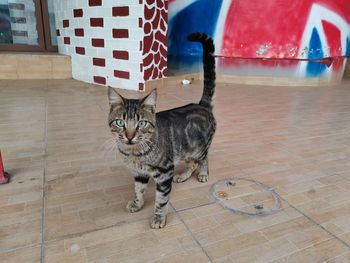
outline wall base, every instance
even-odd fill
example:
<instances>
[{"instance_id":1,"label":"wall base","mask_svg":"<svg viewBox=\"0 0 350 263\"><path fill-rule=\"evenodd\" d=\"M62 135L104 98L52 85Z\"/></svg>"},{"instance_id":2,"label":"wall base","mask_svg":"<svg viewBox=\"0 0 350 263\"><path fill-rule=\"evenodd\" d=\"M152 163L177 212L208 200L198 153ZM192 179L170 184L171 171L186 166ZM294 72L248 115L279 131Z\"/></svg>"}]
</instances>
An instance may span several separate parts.
<instances>
[{"instance_id":1,"label":"wall base","mask_svg":"<svg viewBox=\"0 0 350 263\"><path fill-rule=\"evenodd\" d=\"M72 78L71 61L69 56L60 55L55 53L0 53L0 61L3 63L0 63L0 79L68 79Z\"/></svg>"},{"instance_id":2,"label":"wall base","mask_svg":"<svg viewBox=\"0 0 350 263\"><path fill-rule=\"evenodd\" d=\"M343 78L350 79L350 60L347 60L346 66L345 67L344 74Z\"/></svg>"},{"instance_id":3,"label":"wall base","mask_svg":"<svg viewBox=\"0 0 350 263\"><path fill-rule=\"evenodd\" d=\"M251 85L275 86L320 86L333 85L337 85L341 83L338 78L336 79L330 79L323 77L307 78L285 77L280 77L258 76L242 76L224 75L219 74L217 77L217 83L231 83ZM203 79L203 76L201 75L200 79Z\"/></svg>"},{"instance_id":4,"label":"wall base","mask_svg":"<svg viewBox=\"0 0 350 263\"><path fill-rule=\"evenodd\" d=\"M332 79L328 79L324 77L316 78L307 78L279 77L257 76L237 76L233 75L217 74L217 83L253 85L266 86L322 86L337 85L341 83L338 78ZM178 76L174 76L163 79L151 81L146 81L146 91L149 91L154 88L160 88L172 85L182 85L181 81L185 79L190 80L198 80L203 81L203 74L197 73L187 74Z\"/></svg>"}]
</instances>

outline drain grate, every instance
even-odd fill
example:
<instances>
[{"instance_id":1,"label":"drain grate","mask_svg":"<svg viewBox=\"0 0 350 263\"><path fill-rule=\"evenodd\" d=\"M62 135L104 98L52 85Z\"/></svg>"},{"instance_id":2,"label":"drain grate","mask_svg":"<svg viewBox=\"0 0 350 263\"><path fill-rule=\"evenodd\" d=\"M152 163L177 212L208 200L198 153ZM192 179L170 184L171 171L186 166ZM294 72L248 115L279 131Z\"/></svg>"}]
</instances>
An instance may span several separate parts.
<instances>
[{"instance_id":1,"label":"drain grate","mask_svg":"<svg viewBox=\"0 0 350 263\"><path fill-rule=\"evenodd\" d=\"M281 198L274 189L266 185L252 179L242 178L233 178L231 179L227 179L221 180L212 185L209 191L209 195L211 195L214 201L233 213L238 213L251 216L264 216L273 214L281 208Z\"/></svg>"}]
</instances>

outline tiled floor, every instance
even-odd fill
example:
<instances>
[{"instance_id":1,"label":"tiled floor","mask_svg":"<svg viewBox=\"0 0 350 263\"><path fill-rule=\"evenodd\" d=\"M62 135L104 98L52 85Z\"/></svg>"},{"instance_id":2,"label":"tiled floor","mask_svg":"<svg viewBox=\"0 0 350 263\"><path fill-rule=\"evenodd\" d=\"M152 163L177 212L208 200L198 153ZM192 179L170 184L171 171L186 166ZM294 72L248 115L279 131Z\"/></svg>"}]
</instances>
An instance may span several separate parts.
<instances>
[{"instance_id":1,"label":"tiled floor","mask_svg":"<svg viewBox=\"0 0 350 263\"><path fill-rule=\"evenodd\" d=\"M106 123L108 108L106 89L70 80L60 81L35 80L31 81L0 81L0 144L6 168L13 176L10 184L0 186L0 262L146 262L301 262L350 262L350 81L336 87L271 87L218 84L215 106L218 128L210 153L210 181L203 184L192 178L181 184L174 184L167 227L160 230L149 229L148 220L153 210L154 184L149 188L144 209L136 214L126 213L125 204L133 196L133 179L108 142L110 136ZM222 179L233 177L251 179L275 189L282 199L281 209L272 215L251 217L226 210L214 202L208 193L211 185ZM159 111L198 100L201 93L200 83L184 87L178 86L165 87L159 90ZM237 197L229 201L233 207L248 207L265 201L269 206L269 195L257 191L255 184L237 185Z\"/></svg>"}]
</instances>

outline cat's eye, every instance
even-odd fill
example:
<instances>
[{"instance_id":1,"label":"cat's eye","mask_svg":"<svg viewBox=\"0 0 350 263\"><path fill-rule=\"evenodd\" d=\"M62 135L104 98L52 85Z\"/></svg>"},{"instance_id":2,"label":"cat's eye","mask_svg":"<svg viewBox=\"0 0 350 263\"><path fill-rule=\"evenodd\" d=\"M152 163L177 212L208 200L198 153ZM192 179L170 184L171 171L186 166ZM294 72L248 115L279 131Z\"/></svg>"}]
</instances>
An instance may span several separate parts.
<instances>
[{"instance_id":1,"label":"cat's eye","mask_svg":"<svg viewBox=\"0 0 350 263\"><path fill-rule=\"evenodd\" d=\"M124 127L125 123L124 120L120 119L118 119L114 121L113 124L114 125L120 127Z\"/></svg>"},{"instance_id":2,"label":"cat's eye","mask_svg":"<svg viewBox=\"0 0 350 263\"><path fill-rule=\"evenodd\" d=\"M147 123L146 121L142 120L138 122L138 126L139 128L143 128L146 127Z\"/></svg>"}]
</instances>

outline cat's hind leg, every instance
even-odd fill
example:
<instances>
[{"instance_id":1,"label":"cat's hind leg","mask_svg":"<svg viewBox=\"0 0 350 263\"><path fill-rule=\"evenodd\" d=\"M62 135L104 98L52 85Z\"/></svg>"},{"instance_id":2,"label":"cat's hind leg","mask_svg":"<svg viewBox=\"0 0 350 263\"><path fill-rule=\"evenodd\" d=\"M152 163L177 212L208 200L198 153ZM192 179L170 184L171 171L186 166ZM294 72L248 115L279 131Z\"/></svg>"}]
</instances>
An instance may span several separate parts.
<instances>
[{"instance_id":1,"label":"cat's hind leg","mask_svg":"<svg viewBox=\"0 0 350 263\"><path fill-rule=\"evenodd\" d=\"M208 157L204 157L206 158L203 160L198 161L199 168L199 172L197 176L198 181L203 183L208 181L209 179L209 174L208 161Z\"/></svg>"},{"instance_id":2,"label":"cat's hind leg","mask_svg":"<svg viewBox=\"0 0 350 263\"><path fill-rule=\"evenodd\" d=\"M134 177L135 183L135 194L134 199L128 202L126 208L129 212L133 213L138 211L141 210L144 204L144 194L146 190L149 180L149 176L145 175L138 175Z\"/></svg>"},{"instance_id":3,"label":"cat's hind leg","mask_svg":"<svg viewBox=\"0 0 350 263\"><path fill-rule=\"evenodd\" d=\"M184 170L181 174L175 175L173 178L173 182L180 183L185 181L194 173L198 166L198 163L197 163L193 161L186 161L186 166Z\"/></svg>"}]
</instances>

